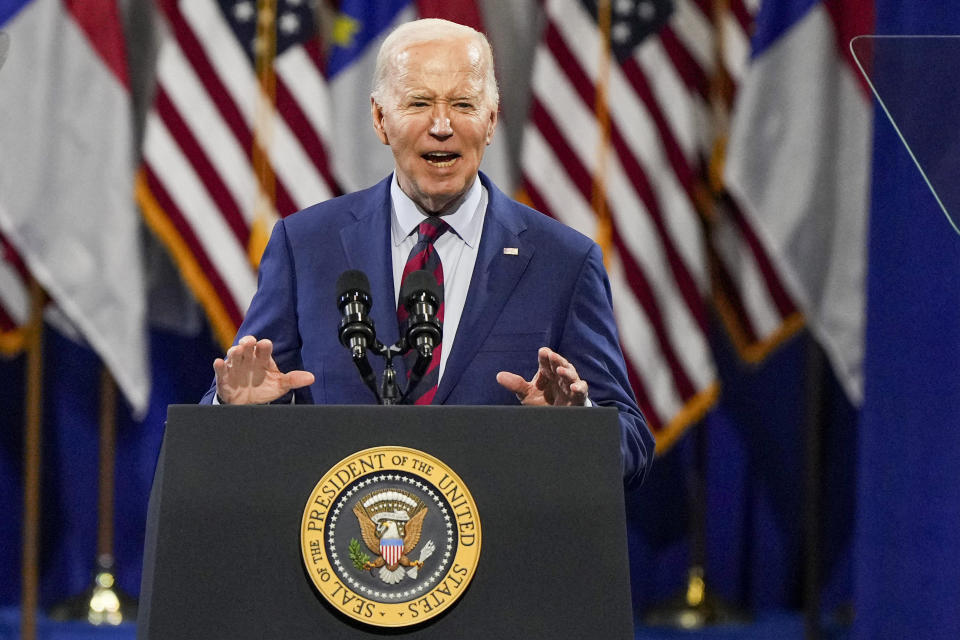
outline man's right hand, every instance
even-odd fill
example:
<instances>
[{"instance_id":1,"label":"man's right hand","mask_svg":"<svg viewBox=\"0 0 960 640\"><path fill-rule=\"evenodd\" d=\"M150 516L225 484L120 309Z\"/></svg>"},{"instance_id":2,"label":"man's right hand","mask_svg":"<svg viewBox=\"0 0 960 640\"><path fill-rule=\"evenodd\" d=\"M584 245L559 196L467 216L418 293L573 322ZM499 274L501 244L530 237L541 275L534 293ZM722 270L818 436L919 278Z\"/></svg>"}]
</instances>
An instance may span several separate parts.
<instances>
[{"instance_id":1,"label":"man's right hand","mask_svg":"<svg viewBox=\"0 0 960 640\"><path fill-rule=\"evenodd\" d=\"M312 373L300 370L284 373L279 370L272 356L272 342L267 339L256 340L254 336L247 335L227 351L226 360L218 357L213 364L216 376L217 394L221 403L230 404L266 404L283 396L291 390L313 384L315 378Z\"/></svg>"}]
</instances>

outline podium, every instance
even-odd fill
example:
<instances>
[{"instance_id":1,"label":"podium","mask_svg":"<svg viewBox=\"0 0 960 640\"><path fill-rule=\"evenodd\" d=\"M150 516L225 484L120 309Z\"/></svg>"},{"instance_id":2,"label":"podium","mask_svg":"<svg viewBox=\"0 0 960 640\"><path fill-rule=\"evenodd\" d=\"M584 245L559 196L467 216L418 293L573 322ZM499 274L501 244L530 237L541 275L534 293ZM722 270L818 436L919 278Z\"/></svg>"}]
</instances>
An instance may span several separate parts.
<instances>
[{"instance_id":1,"label":"podium","mask_svg":"<svg viewBox=\"0 0 960 640\"><path fill-rule=\"evenodd\" d=\"M308 406L209 407L171 405L148 513L138 638L153 640L203 638L365 638L394 634L418 638L633 638L633 634L617 410L601 408ZM426 453L453 470L473 498L482 538L472 579L454 603L423 623L394 628L378 627L356 621L334 607L315 586L301 544L301 527L308 526L304 511L322 477L347 457L374 447L405 447ZM343 521L358 522L352 512Z\"/></svg>"}]
</instances>

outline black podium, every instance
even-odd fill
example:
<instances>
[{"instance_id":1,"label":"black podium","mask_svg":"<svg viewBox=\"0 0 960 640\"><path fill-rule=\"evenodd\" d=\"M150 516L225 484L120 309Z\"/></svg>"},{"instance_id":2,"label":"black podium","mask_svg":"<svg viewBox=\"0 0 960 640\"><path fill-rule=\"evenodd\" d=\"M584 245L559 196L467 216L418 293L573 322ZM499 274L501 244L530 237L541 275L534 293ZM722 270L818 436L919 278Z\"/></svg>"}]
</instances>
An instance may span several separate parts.
<instances>
[{"instance_id":1,"label":"black podium","mask_svg":"<svg viewBox=\"0 0 960 640\"><path fill-rule=\"evenodd\" d=\"M206 407L171 406L151 498L137 638L153 640L239 638L366 638L385 635L436 638L633 638L617 411L597 408L304 406ZM347 618L317 593L302 556L300 534L306 505L323 474L355 452L381 446L409 447L432 455L453 469L472 494L482 528L482 546L472 580L456 603L423 624L393 629L368 626Z\"/></svg>"}]
</instances>

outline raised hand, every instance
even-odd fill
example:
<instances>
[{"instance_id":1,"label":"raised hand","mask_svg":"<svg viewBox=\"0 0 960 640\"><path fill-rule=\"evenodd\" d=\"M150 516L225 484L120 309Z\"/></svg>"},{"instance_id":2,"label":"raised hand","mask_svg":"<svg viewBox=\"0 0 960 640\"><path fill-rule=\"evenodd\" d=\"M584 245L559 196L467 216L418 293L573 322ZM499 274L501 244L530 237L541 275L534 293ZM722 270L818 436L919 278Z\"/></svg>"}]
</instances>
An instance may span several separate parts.
<instances>
[{"instance_id":1,"label":"raised hand","mask_svg":"<svg viewBox=\"0 0 960 640\"><path fill-rule=\"evenodd\" d=\"M502 371L497 374L497 382L507 389L515 393L523 405L582 406L586 404L588 393L588 383L580 378L573 365L562 356L546 347L541 347L538 352L539 370L529 382L515 373Z\"/></svg>"},{"instance_id":2,"label":"raised hand","mask_svg":"<svg viewBox=\"0 0 960 640\"><path fill-rule=\"evenodd\" d=\"M213 364L216 376L217 395L223 404L264 404L281 397L291 390L312 384L315 376L310 372L297 370L284 373L279 370L272 356L273 345L269 339L257 340L254 336L246 335L227 351L226 360L218 357Z\"/></svg>"}]
</instances>

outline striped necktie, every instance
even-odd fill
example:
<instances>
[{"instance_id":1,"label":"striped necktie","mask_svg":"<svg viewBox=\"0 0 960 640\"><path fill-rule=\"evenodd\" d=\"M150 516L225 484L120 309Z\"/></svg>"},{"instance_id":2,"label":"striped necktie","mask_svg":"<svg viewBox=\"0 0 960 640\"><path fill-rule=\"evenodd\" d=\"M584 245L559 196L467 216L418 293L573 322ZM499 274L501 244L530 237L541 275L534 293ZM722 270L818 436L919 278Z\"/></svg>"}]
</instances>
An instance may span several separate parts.
<instances>
[{"instance_id":1,"label":"striped necktie","mask_svg":"<svg viewBox=\"0 0 960 640\"><path fill-rule=\"evenodd\" d=\"M401 277L401 290L409 274L422 269L434 274L442 292L444 284L443 270L439 254L435 251L434 242L451 227L438 216L430 216L418 226L418 240L409 255ZM436 392L439 378L439 369L442 345L438 345L433 351L432 359L427 371L409 398L412 404L426 405L431 403ZM408 376L416 360L418 352L414 349L410 349L404 355ZM397 311L401 332L409 314L405 308L400 304ZM442 323L444 315L444 303L441 301L436 318Z\"/></svg>"}]
</instances>

